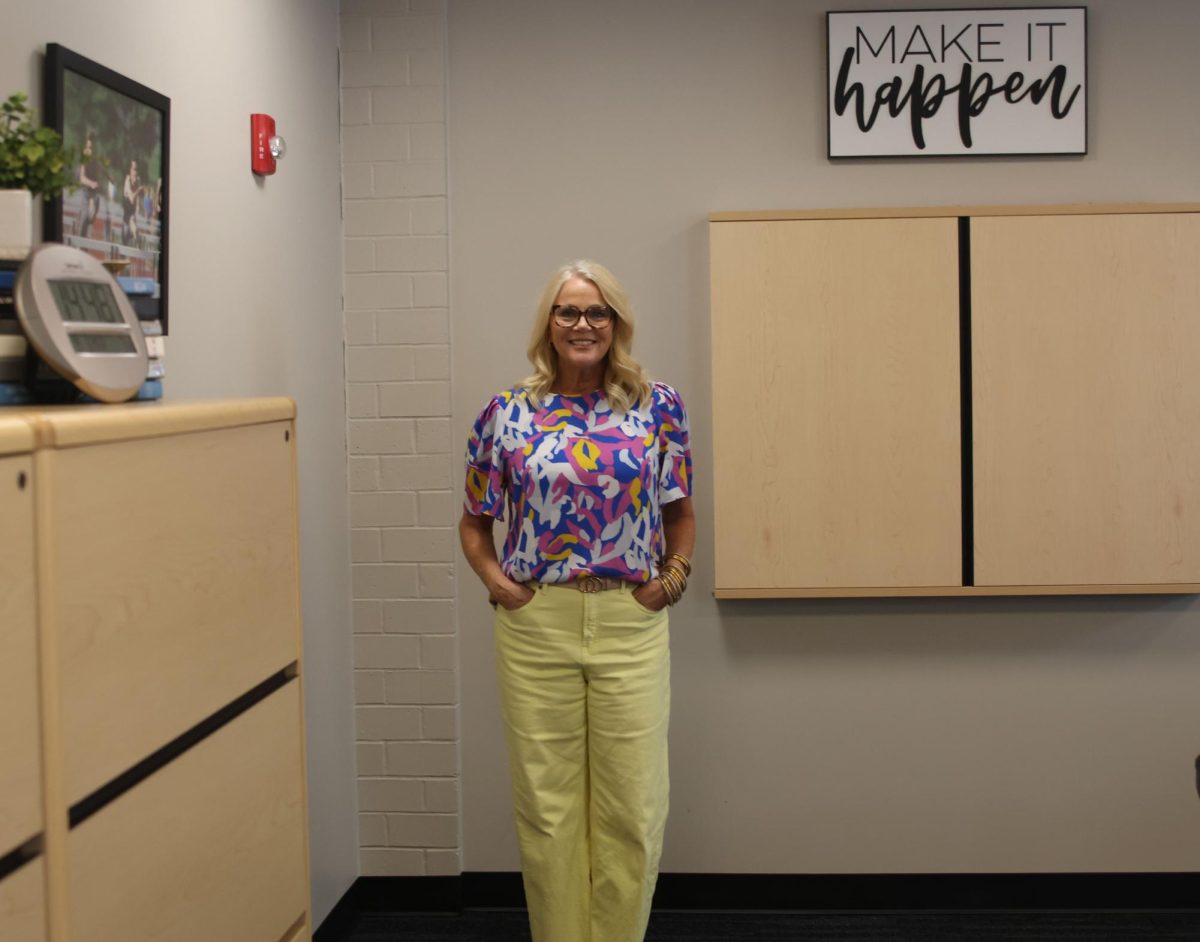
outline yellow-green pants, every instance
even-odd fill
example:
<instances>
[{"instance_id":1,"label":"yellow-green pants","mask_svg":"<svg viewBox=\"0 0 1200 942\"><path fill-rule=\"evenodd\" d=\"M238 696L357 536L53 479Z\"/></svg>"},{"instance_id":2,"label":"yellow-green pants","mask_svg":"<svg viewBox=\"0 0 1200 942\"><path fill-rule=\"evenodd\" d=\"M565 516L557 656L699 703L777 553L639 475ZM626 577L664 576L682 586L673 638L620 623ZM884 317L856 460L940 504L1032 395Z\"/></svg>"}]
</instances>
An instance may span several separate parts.
<instances>
[{"instance_id":1,"label":"yellow-green pants","mask_svg":"<svg viewBox=\"0 0 1200 942\"><path fill-rule=\"evenodd\" d=\"M496 610L497 669L508 747L525 890L534 942L642 942L656 881L668 806L669 645L667 612L651 612L633 599L630 586L589 594L570 586L538 585L533 599L517 611Z\"/></svg>"}]
</instances>

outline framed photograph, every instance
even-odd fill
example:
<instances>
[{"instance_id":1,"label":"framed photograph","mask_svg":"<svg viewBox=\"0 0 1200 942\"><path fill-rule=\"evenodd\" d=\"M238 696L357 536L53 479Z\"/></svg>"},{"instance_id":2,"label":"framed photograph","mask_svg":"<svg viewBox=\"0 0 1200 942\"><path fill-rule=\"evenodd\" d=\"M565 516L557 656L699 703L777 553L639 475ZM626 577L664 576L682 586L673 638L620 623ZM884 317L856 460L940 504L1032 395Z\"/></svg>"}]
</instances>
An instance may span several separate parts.
<instances>
[{"instance_id":1,"label":"framed photograph","mask_svg":"<svg viewBox=\"0 0 1200 942\"><path fill-rule=\"evenodd\" d=\"M74 246L105 262L126 291L140 319L161 321L163 334L167 331L168 299L169 168L170 98L53 42L46 47L43 106L45 123L62 133L67 148L81 157L72 172L77 188L45 202L43 239Z\"/></svg>"}]
</instances>

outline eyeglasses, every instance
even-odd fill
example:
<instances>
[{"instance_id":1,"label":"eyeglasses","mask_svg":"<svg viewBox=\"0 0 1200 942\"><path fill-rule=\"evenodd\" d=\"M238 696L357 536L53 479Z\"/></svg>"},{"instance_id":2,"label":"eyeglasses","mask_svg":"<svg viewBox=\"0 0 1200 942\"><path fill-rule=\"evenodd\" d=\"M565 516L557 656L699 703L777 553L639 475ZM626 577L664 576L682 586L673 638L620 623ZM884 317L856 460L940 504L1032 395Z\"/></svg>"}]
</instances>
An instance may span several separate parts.
<instances>
[{"instance_id":1,"label":"eyeglasses","mask_svg":"<svg viewBox=\"0 0 1200 942\"><path fill-rule=\"evenodd\" d=\"M582 311L574 305L554 305L550 311L557 325L564 328L572 328L578 323L581 316L586 319L588 325L595 329L601 329L608 326L616 317L616 313L611 307L604 305L592 305Z\"/></svg>"}]
</instances>

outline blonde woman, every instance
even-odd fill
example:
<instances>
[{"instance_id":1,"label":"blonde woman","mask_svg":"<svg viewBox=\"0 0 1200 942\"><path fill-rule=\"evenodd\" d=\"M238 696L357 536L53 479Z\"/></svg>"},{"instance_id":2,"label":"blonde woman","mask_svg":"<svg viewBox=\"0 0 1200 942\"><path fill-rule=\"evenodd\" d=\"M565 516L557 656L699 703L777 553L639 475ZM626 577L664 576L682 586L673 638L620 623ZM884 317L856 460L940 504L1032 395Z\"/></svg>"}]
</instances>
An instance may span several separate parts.
<instances>
[{"instance_id":1,"label":"blonde woman","mask_svg":"<svg viewBox=\"0 0 1200 942\"><path fill-rule=\"evenodd\" d=\"M466 500L460 531L465 556L494 604L497 666L526 896L534 942L639 942L644 936L657 874L668 805L667 733L670 695L667 609L685 590L695 536L687 413L675 389L649 380L631 353L635 321L625 292L610 271L592 261L564 265L550 280L537 307L528 353L535 372L520 384L493 397L475 421L467 449ZM506 517L509 528L500 558L492 536L494 519Z\"/></svg>"}]
</instances>

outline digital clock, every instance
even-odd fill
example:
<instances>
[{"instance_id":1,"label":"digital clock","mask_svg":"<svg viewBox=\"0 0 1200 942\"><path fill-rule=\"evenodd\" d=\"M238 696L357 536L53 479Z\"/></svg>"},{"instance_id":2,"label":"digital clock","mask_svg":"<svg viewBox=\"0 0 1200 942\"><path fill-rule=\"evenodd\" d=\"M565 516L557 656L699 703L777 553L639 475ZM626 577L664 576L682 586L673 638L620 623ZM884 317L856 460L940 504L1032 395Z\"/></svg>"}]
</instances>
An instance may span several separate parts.
<instances>
[{"instance_id":1,"label":"digital clock","mask_svg":"<svg viewBox=\"0 0 1200 942\"><path fill-rule=\"evenodd\" d=\"M85 393L102 402L128 401L137 391L147 376L147 349L140 323L115 279L95 258L73 247L48 242L34 250L23 263L17 275L14 297L18 318L32 347L49 366Z\"/></svg>"}]
</instances>

